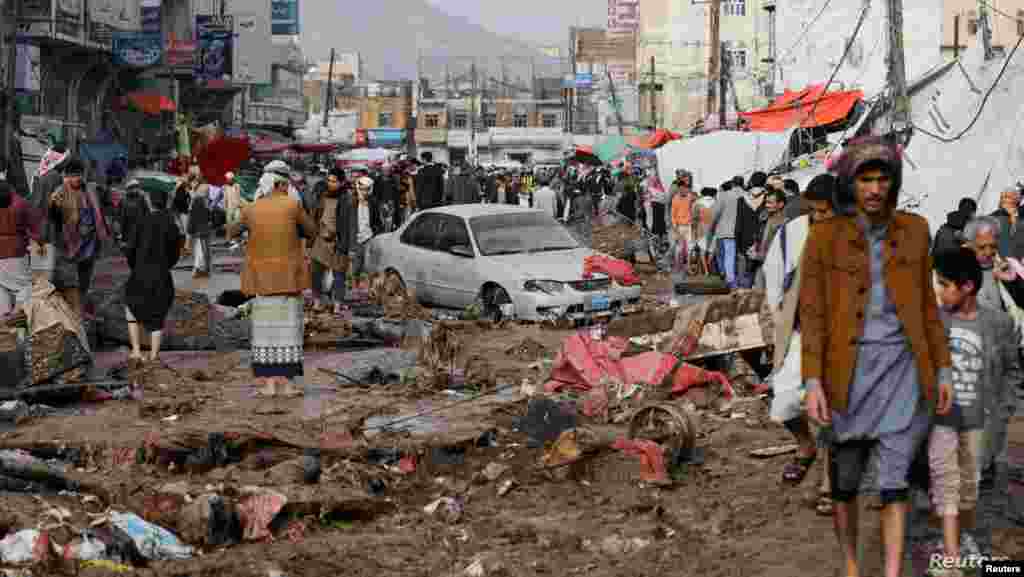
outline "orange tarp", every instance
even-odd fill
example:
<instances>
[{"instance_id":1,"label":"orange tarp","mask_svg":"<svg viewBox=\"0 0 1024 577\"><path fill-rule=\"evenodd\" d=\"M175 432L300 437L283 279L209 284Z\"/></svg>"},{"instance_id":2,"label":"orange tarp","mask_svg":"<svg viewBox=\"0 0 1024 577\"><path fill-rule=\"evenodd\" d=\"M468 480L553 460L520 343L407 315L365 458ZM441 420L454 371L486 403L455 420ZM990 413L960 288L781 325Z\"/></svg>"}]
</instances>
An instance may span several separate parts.
<instances>
[{"instance_id":1,"label":"orange tarp","mask_svg":"<svg viewBox=\"0 0 1024 577\"><path fill-rule=\"evenodd\" d=\"M846 117L857 102L864 96L862 91L850 91L826 93L824 85L814 85L799 91L787 91L768 107L758 110L740 113L741 117L748 122L750 131L771 132L780 132L797 125L807 128L831 124Z\"/></svg>"}]
</instances>

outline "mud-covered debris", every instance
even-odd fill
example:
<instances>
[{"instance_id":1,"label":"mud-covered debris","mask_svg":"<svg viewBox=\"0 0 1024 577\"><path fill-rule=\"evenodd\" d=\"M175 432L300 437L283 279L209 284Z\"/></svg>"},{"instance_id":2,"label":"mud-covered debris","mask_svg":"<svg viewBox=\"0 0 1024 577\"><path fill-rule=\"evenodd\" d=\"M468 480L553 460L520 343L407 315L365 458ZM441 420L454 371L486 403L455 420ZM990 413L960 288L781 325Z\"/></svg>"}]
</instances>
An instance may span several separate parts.
<instances>
[{"instance_id":1,"label":"mud-covered debris","mask_svg":"<svg viewBox=\"0 0 1024 577\"><path fill-rule=\"evenodd\" d=\"M498 496L504 496L510 492L516 485L516 481L513 479L507 479L499 484L497 492Z\"/></svg>"},{"instance_id":2,"label":"mud-covered debris","mask_svg":"<svg viewBox=\"0 0 1024 577\"><path fill-rule=\"evenodd\" d=\"M750 451L749 455L753 457L762 458L769 458L795 452L798 448L798 444L786 444L784 445L775 446L752 450Z\"/></svg>"},{"instance_id":3,"label":"mud-covered debris","mask_svg":"<svg viewBox=\"0 0 1024 577\"><path fill-rule=\"evenodd\" d=\"M463 513L464 507L463 503L460 499L448 497L442 497L425 506L423 510L427 515L438 516L449 523L455 523L459 521Z\"/></svg>"},{"instance_id":4,"label":"mud-covered debris","mask_svg":"<svg viewBox=\"0 0 1024 577\"><path fill-rule=\"evenodd\" d=\"M525 362L534 361L544 356L547 352L546 347L534 339L527 337L515 345L505 350L507 355L521 361Z\"/></svg>"},{"instance_id":5,"label":"mud-covered debris","mask_svg":"<svg viewBox=\"0 0 1024 577\"><path fill-rule=\"evenodd\" d=\"M483 477L492 482L495 481L503 475L509 468L510 466L499 463L493 462L488 464L482 472Z\"/></svg>"}]
</instances>

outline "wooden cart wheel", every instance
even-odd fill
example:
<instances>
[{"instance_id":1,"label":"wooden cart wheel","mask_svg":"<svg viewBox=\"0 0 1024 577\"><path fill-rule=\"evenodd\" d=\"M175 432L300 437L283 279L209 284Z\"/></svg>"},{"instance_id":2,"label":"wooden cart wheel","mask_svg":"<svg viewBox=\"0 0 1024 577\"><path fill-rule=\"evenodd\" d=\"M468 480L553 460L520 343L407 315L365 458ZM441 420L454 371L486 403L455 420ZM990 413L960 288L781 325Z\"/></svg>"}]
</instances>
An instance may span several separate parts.
<instances>
[{"instance_id":1,"label":"wooden cart wheel","mask_svg":"<svg viewBox=\"0 0 1024 577\"><path fill-rule=\"evenodd\" d=\"M630 423L629 438L651 440L665 446L667 454L675 454L693 449L696 443L698 428L695 416L684 408L670 404L653 404L642 407L635 412Z\"/></svg>"}]
</instances>

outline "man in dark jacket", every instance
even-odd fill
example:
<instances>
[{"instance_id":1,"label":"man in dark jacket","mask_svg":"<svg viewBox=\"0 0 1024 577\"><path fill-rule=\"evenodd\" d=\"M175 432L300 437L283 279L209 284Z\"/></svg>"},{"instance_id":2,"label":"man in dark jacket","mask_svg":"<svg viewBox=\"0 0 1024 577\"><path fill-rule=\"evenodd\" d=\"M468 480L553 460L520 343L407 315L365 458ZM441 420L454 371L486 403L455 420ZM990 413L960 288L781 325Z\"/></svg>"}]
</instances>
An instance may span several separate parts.
<instances>
[{"instance_id":1,"label":"man in dark jacket","mask_svg":"<svg viewBox=\"0 0 1024 577\"><path fill-rule=\"evenodd\" d=\"M415 191L418 209L422 210L436 207L441 205L445 187L443 167L433 162L433 155L429 152L424 152L422 156L423 164L418 170L415 181Z\"/></svg>"},{"instance_id":2,"label":"man in dark jacket","mask_svg":"<svg viewBox=\"0 0 1024 577\"><path fill-rule=\"evenodd\" d=\"M1024 227L1019 226L1024 212L1020 205L1020 191L1010 188L1001 193L999 209L992 213L992 216L999 220L1001 226L1000 237L999 254L1004 257L1024 258Z\"/></svg>"},{"instance_id":3,"label":"man in dark jacket","mask_svg":"<svg viewBox=\"0 0 1024 577\"><path fill-rule=\"evenodd\" d=\"M947 222L940 227L936 233L932 249L933 255L948 251L957 251L964 243L963 232L966 225L974 216L978 206L973 199L963 198L960 202L957 210L949 213L947 217Z\"/></svg>"}]
</instances>

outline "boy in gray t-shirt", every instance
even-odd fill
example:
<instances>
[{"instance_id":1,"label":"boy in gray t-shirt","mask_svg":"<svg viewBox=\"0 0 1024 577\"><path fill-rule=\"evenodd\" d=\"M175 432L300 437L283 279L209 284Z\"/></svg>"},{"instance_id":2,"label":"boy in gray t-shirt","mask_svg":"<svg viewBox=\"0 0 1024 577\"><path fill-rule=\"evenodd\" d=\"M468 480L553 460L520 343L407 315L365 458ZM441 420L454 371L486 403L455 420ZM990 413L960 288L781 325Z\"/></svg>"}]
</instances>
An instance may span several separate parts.
<instances>
[{"instance_id":1,"label":"boy in gray t-shirt","mask_svg":"<svg viewBox=\"0 0 1024 577\"><path fill-rule=\"evenodd\" d=\"M945 416L935 416L928 446L931 475L931 496L935 512L943 521L945 555L951 558L959 557L961 516L966 526L971 526L978 499L979 463L987 419L1003 417L1006 402L1012 402L1012 395L1007 394L1010 382L1020 380L1020 370L1014 324L1006 313L977 305L977 295L982 283L982 271L972 250L963 248L935 255L934 267L937 277L937 294L949 337L949 347L952 355L954 397L952 410ZM945 575L961 575L959 567L938 574Z\"/></svg>"}]
</instances>

